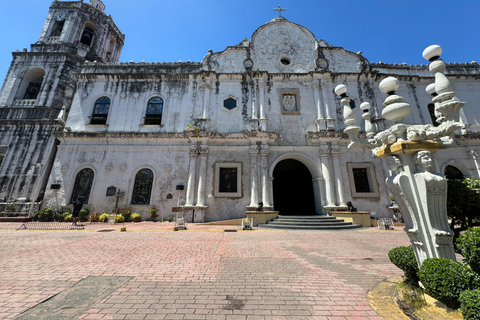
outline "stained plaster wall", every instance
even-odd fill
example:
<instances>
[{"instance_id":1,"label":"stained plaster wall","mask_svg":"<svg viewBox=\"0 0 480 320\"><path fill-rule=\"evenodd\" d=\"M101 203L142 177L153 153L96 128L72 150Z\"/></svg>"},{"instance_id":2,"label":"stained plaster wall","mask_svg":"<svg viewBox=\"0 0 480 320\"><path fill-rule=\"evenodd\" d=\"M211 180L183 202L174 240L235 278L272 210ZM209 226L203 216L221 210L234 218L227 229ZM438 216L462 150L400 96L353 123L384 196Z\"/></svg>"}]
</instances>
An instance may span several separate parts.
<instances>
[{"instance_id":1,"label":"stained plaster wall","mask_svg":"<svg viewBox=\"0 0 480 320\"><path fill-rule=\"evenodd\" d=\"M13 125L6 125L0 126L0 146L7 148L7 152L0 168L0 200L10 202L14 201L19 198L26 198L35 202L44 185L48 176L48 171L49 159L53 160L54 154L55 139L52 134L58 128L51 123L39 124L35 124L30 121L23 121L23 123L17 123Z\"/></svg>"},{"instance_id":2,"label":"stained plaster wall","mask_svg":"<svg viewBox=\"0 0 480 320\"><path fill-rule=\"evenodd\" d=\"M365 128L358 106L366 100L372 104L372 117L380 117L386 95L379 91L378 85L385 77L393 75L399 77L400 85L398 92L412 105L412 113L404 121L409 124L431 123L428 106L432 99L425 92L426 86L434 80L426 66L371 64L362 56L318 40L305 28L290 22L277 20L260 27L249 40L218 53L209 52L201 63L175 63L155 64L143 63L109 64L87 63L78 77L79 82L59 151L50 180L62 184L62 190L48 193L46 197L50 203L59 199L61 206L69 202L76 174L83 168L89 166L96 171L90 204L100 211L110 211L113 207L113 198L105 198L106 188L113 184L126 193L120 200L120 206L129 206L135 175L142 168L151 168L155 175L151 204L159 208L159 214L170 214L170 208L180 193L180 205L185 204L185 192L174 191L175 184L186 184L189 172L191 142L183 132L188 125L197 125L203 130L218 134L215 138L205 139L208 149L206 180L206 221L244 217L245 208L250 202L251 165L250 154L251 140L244 138L243 133L252 129L252 118L259 117L261 83L264 83L264 105L268 131L278 133L279 139L269 141L268 168L271 177L276 163L281 159L296 159L308 166L313 178L321 181L321 186L315 185L317 213L321 213L321 201L329 187L325 180L327 172L320 154L320 143L340 151L340 168L335 167L331 155L328 161L330 179L335 179L334 169L338 169L344 192L345 201L351 200L358 209L374 212L377 218L392 216L386 207L391 203L384 182L389 172L381 160L373 157L370 151L357 148L347 149L348 141L338 133L345 128L340 100L334 93L335 85L342 83L347 85L349 95L355 100L357 125ZM463 117L467 125L466 132L478 130L469 123L476 123L479 85L476 77L478 66L472 63L464 67L449 66L446 72L453 76L452 82L459 98L468 103ZM216 162L236 162L242 165L242 198L217 198L212 195L215 185L214 167ZM372 163L379 194L378 198L353 198L346 164L360 162ZM437 166L440 170L448 163L457 165L472 176L478 173L478 165L470 154L480 148L477 137L472 136L459 147L437 152ZM322 134L318 140L309 140L308 133L317 132L315 88L319 88L321 104L325 117L327 104L333 121L334 135ZM144 126L143 121L149 99L157 95L164 99L162 126ZM104 95L112 100L106 126L89 124L95 101ZM297 93L299 114L283 114L281 110L281 94L284 90ZM223 109L223 100L230 97L237 99L237 107L233 110ZM377 126L380 131L391 124L387 121L378 121ZM148 206L134 208L148 217ZM291 65L280 64L281 57L291 58ZM337 185L333 184L334 202L338 205ZM251 59L254 64L250 70L245 64L245 59ZM228 133L238 134L239 139L227 138ZM174 195L174 201L165 199L168 192ZM195 200L197 196L198 170L195 185ZM320 85L314 85L314 79L320 81ZM252 104L257 111L252 115ZM120 172L123 163L126 170ZM260 179L260 169L256 173Z\"/></svg>"}]
</instances>

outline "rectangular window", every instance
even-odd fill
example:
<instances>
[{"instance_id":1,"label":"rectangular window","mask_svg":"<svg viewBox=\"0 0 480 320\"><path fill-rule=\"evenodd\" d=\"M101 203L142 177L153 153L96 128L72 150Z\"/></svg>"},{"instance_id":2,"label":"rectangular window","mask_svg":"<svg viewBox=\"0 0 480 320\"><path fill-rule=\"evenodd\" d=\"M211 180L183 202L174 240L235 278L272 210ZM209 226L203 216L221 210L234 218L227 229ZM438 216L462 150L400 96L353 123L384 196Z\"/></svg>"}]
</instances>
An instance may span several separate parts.
<instances>
[{"instance_id":1,"label":"rectangular window","mask_svg":"<svg viewBox=\"0 0 480 320\"><path fill-rule=\"evenodd\" d=\"M347 167L348 171L350 186L352 198L373 197L380 197L378 186L377 182L373 163L347 163Z\"/></svg>"},{"instance_id":2,"label":"rectangular window","mask_svg":"<svg viewBox=\"0 0 480 320\"><path fill-rule=\"evenodd\" d=\"M369 181L368 177L367 168L354 168L352 169L354 178L355 189L357 193L367 192L371 192Z\"/></svg>"},{"instance_id":3,"label":"rectangular window","mask_svg":"<svg viewBox=\"0 0 480 320\"><path fill-rule=\"evenodd\" d=\"M241 174L241 163L215 163L215 174L214 197L242 197Z\"/></svg>"}]
</instances>

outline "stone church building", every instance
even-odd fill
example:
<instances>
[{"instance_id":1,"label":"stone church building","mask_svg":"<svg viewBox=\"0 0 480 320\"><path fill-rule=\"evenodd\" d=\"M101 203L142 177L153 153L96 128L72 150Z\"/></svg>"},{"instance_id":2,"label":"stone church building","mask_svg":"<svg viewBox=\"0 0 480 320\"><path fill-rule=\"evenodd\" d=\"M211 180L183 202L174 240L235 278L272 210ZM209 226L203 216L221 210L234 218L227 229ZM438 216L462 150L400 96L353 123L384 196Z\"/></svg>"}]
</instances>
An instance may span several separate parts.
<instances>
[{"instance_id":1,"label":"stone church building","mask_svg":"<svg viewBox=\"0 0 480 320\"><path fill-rule=\"evenodd\" d=\"M100 0L89 2L53 1L39 40L30 51L14 53L13 62L0 93L0 149L2 157L0 172L0 197L6 202L21 199L32 204L36 201L54 207L69 205L79 196L83 198L86 206L100 213L112 211L116 204L148 217L150 208L155 206L162 217L172 215L172 207L182 206L189 220L197 222L223 220L245 217L245 212L263 203L264 209L274 209L283 214L325 214L334 209L346 209L348 202L377 218L392 216L391 202L385 182L389 172L382 160L373 157L371 151L358 148L346 149L349 142L345 134L341 103L333 91L336 85L345 83L353 100L352 106L357 114L357 125L364 126L359 105L365 101L371 102L374 126L381 130L389 124L381 117L382 103L385 97L378 88L379 82L389 76L397 77L401 84L397 94L404 96L413 109L405 121L410 124L435 124L431 97L424 89L435 80L426 65L370 63L361 53L354 53L316 38L310 30L280 16L261 26L248 38L219 52L209 51L201 62L149 63L118 63L124 39ZM458 146L436 152L436 169L451 176L479 178L480 128L480 67L476 62L448 64L446 72L456 93L466 105L461 112L465 129L458 133Z\"/></svg>"}]
</instances>

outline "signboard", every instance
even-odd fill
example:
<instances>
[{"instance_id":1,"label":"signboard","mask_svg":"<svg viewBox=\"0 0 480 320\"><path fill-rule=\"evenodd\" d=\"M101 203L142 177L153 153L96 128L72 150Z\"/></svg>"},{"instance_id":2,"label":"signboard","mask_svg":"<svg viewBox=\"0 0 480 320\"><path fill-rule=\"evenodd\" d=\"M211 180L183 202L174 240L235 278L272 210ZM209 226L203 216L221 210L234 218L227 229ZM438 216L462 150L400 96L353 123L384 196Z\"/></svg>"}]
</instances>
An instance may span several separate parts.
<instances>
[{"instance_id":1,"label":"signboard","mask_svg":"<svg viewBox=\"0 0 480 320\"><path fill-rule=\"evenodd\" d=\"M111 186L107 188L106 196L114 196L116 193L116 187L112 186Z\"/></svg>"},{"instance_id":2,"label":"signboard","mask_svg":"<svg viewBox=\"0 0 480 320\"><path fill-rule=\"evenodd\" d=\"M57 189L60 189L61 185L59 184L51 184L50 189L55 189L53 190Z\"/></svg>"},{"instance_id":3,"label":"signboard","mask_svg":"<svg viewBox=\"0 0 480 320\"><path fill-rule=\"evenodd\" d=\"M183 211L183 207L172 207L172 212L182 212Z\"/></svg>"}]
</instances>

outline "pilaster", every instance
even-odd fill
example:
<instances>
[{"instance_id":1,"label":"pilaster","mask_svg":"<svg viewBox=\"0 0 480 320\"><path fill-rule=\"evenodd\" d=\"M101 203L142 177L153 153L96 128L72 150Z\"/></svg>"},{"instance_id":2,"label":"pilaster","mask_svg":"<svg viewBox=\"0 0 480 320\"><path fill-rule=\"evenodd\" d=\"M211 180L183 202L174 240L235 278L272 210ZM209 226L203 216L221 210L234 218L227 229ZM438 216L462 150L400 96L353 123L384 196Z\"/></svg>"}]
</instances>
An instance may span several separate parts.
<instances>
[{"instance_id":1,"label":"pilaster","mask_svg":"<svg viewBox=\"0 0 480 320\"><path fill-rule=\"evenodd\" d=\"M339 161L340 155L340 147L337 145L332 145L331 156L332 154L333 169L337 194L336 192L339 207L347 207L347 205L345 199L345 193L344 186L342 182L341 172L340 159Z\"/></svg>"},{"instance_id":2,"label":"pilaster","mask_svg":"<svg viewBox=\"0 0 480 320\"><path fill-rule=\"evenodd\" d=\"M261 145L260 155L261 157L261 167L260 172L261 170L262 195L262 199L264 210L268 211L272 210L271 206L269 188L268 165L268 146L266 143Z\"/></svg>"},{"instance_id":3,"label":"pilaster","mask_svg":"<svg viewBox=\"0 0 480 320\"><path fill-rule=\"evenodd\" d=\"M312 85L314 93L314 99L317 112L317 119L315 120L317 127L317 131L325 131L326 129L326 121L324 117L324 113L322 108L322 104L320 90L319 85L320 87L320 82L318 79L314 79Z\"/></svg>"},{"instance_id":4,"label":"pilaster","mask_svg":"<svg viewBox=\"0 0 480 320\"><path fill-rule=\"evenodd\" d=\"M187 185L186 199L186 203L185 206L190 207L188 206L193 206L195 202L195 188L196 172L198 155L199 155L198 151L198 147L195 142L195 144L191 145L190 148L190 156L189 173Z\"/></svg>"},{"instance_id":5,"label":"pilaster","mask_svg":"<svg viewBox=\"0 0 480 320\"><path fill-rule=\"evenodd\" d=\"M332 208L336 207L335 204L334 185L331 173L332 172L330 162L330 147L327 143L322 143L320 147L320 157L322 165L322 172L325 183L325 187L326 203L324 206L325 209L329 210Z\"/></svg>"}]
</instances>

